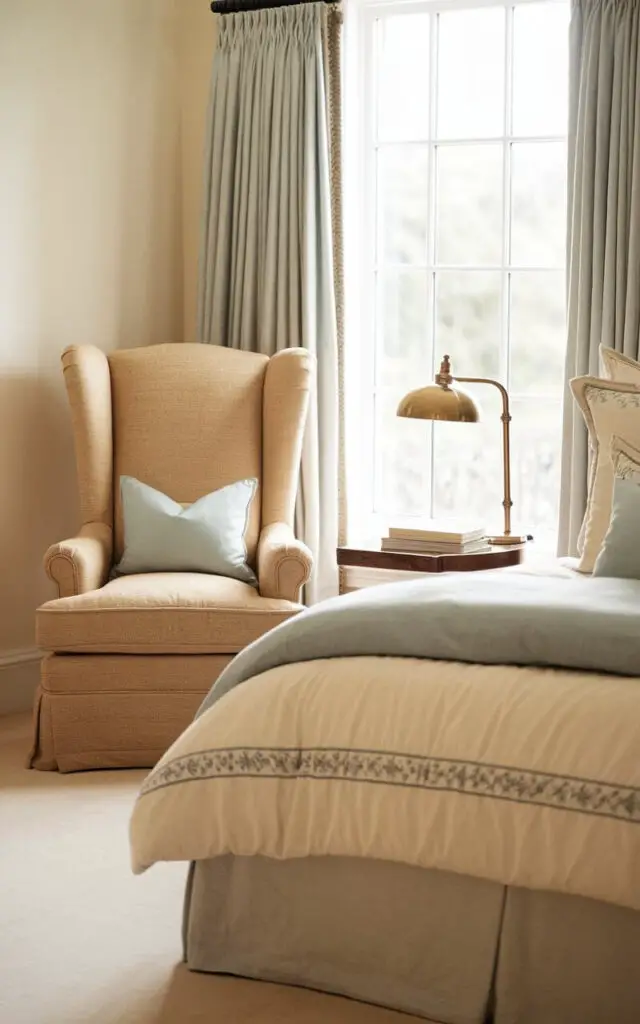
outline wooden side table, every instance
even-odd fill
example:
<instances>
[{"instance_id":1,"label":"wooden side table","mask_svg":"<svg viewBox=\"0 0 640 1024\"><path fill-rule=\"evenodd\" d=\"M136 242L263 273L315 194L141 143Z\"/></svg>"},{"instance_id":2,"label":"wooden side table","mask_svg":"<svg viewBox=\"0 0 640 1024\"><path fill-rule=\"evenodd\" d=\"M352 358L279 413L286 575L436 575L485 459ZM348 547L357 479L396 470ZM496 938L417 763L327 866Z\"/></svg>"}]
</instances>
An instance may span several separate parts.
<instances>
[{"instance_id":1,"label":"wooden side table","mask_svg":"<svg viewBox=\"0 0 640 1024\"><path fill-rule=\"evenodd\" d=\"M337 561L339 566L430 573L479 571L504 568L520 564L524 559L526 544L510 546L494 546L488 551L478 553L454 554L430 554L383 551L373 546L364 548L341 547L337 549Z\"/></svg>"}]
</instances>

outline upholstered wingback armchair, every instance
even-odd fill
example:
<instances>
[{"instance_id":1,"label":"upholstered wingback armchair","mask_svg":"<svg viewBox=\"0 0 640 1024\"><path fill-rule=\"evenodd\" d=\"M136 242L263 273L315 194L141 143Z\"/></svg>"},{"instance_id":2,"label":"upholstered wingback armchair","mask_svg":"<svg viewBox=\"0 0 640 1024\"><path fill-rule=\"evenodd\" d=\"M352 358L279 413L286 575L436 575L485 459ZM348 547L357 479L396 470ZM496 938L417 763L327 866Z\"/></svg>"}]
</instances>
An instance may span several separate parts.
<instances>
[{"instance_id":1,"label":"upholstered wingback armchair","mask_svg":"<svg viewBox=\"0 0 640 1024\"><path fill-rule=\"evenodd\" d=\"M189 722L216 677L239 650L301 609L300 594L312 568L311 553L293 534L293 519L303 435L314 363L307 351L293 348L269 357L203 344L166 344L106 354L93 346L72 347L63 352L62 363L74 428L82 526L75 538L54 545L46 552L45 567L60 594L37 610L37 641L44 654L35 712L32 767L65 771L94 768L152 765ZM122 555L124 539L119 482L121 475L133 476L186 505L229 483L254 476L258 481L245 536L248 558L258 577L258 589L238 580L201 573L151 573L110 578L112 569Z\"/></svg>"}]
</instances>

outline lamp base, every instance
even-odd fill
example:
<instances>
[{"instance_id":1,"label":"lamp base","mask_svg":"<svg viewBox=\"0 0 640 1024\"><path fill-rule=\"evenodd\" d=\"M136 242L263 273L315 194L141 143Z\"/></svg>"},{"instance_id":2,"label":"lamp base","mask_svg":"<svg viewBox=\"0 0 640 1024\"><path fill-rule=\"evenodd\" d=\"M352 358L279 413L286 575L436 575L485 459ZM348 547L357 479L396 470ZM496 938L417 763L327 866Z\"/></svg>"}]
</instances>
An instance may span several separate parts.
<instances>
[{"instance_id":1,"label":"lamp base","mask_svg":"<svg viewBox=\"0 0 640 1024\"><path fill-rule=\"evenodd\" d=\"M515 535L512 534L508 535L489 536L487 539L489 544L497 546L514 546L523 545L533 538L529 536Z\"/></svg>"}]
</instances>

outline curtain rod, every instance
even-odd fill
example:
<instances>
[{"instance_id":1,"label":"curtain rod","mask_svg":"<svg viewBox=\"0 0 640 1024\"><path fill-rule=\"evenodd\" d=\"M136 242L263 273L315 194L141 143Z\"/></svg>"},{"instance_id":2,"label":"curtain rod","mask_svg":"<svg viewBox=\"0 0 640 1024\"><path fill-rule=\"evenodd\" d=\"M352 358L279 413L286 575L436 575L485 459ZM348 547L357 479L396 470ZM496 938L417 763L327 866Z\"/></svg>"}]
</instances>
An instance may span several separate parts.
<instances>
[{"instance_id":1,"label":"curtain rod","mask_svg":"<svg viewBox=\"0 0 640 1024\"><path fill-rule=\"evenodd\" d=\"M262 9L270 9L310 2L314 2L314 0L213 0L210 6L212 12L219 15L244 12L254 11ZM337 2L336 0L323 0L321 1L329 4Z\"/></svg>"}]
</instances>

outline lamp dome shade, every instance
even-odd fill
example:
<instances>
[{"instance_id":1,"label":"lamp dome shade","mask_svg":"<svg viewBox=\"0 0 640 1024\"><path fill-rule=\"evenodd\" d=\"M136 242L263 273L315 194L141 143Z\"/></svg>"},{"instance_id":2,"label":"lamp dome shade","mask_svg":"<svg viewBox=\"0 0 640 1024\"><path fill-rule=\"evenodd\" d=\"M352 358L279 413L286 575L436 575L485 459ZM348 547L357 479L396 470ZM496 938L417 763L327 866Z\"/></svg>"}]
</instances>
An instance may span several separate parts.
<instances>
[{"instance_id":1,"label":"lamp dome shade","mask_svg":"<svg viewBox=\"0 0 640 1024\"><path fill-rule=\"evenodd\" d=\"M471 395L462 389L434 384L409 392L400 402L397 411L398 417L457 422L477 422L479 418L479 410Z\"/></svg>"}]
</instances>

